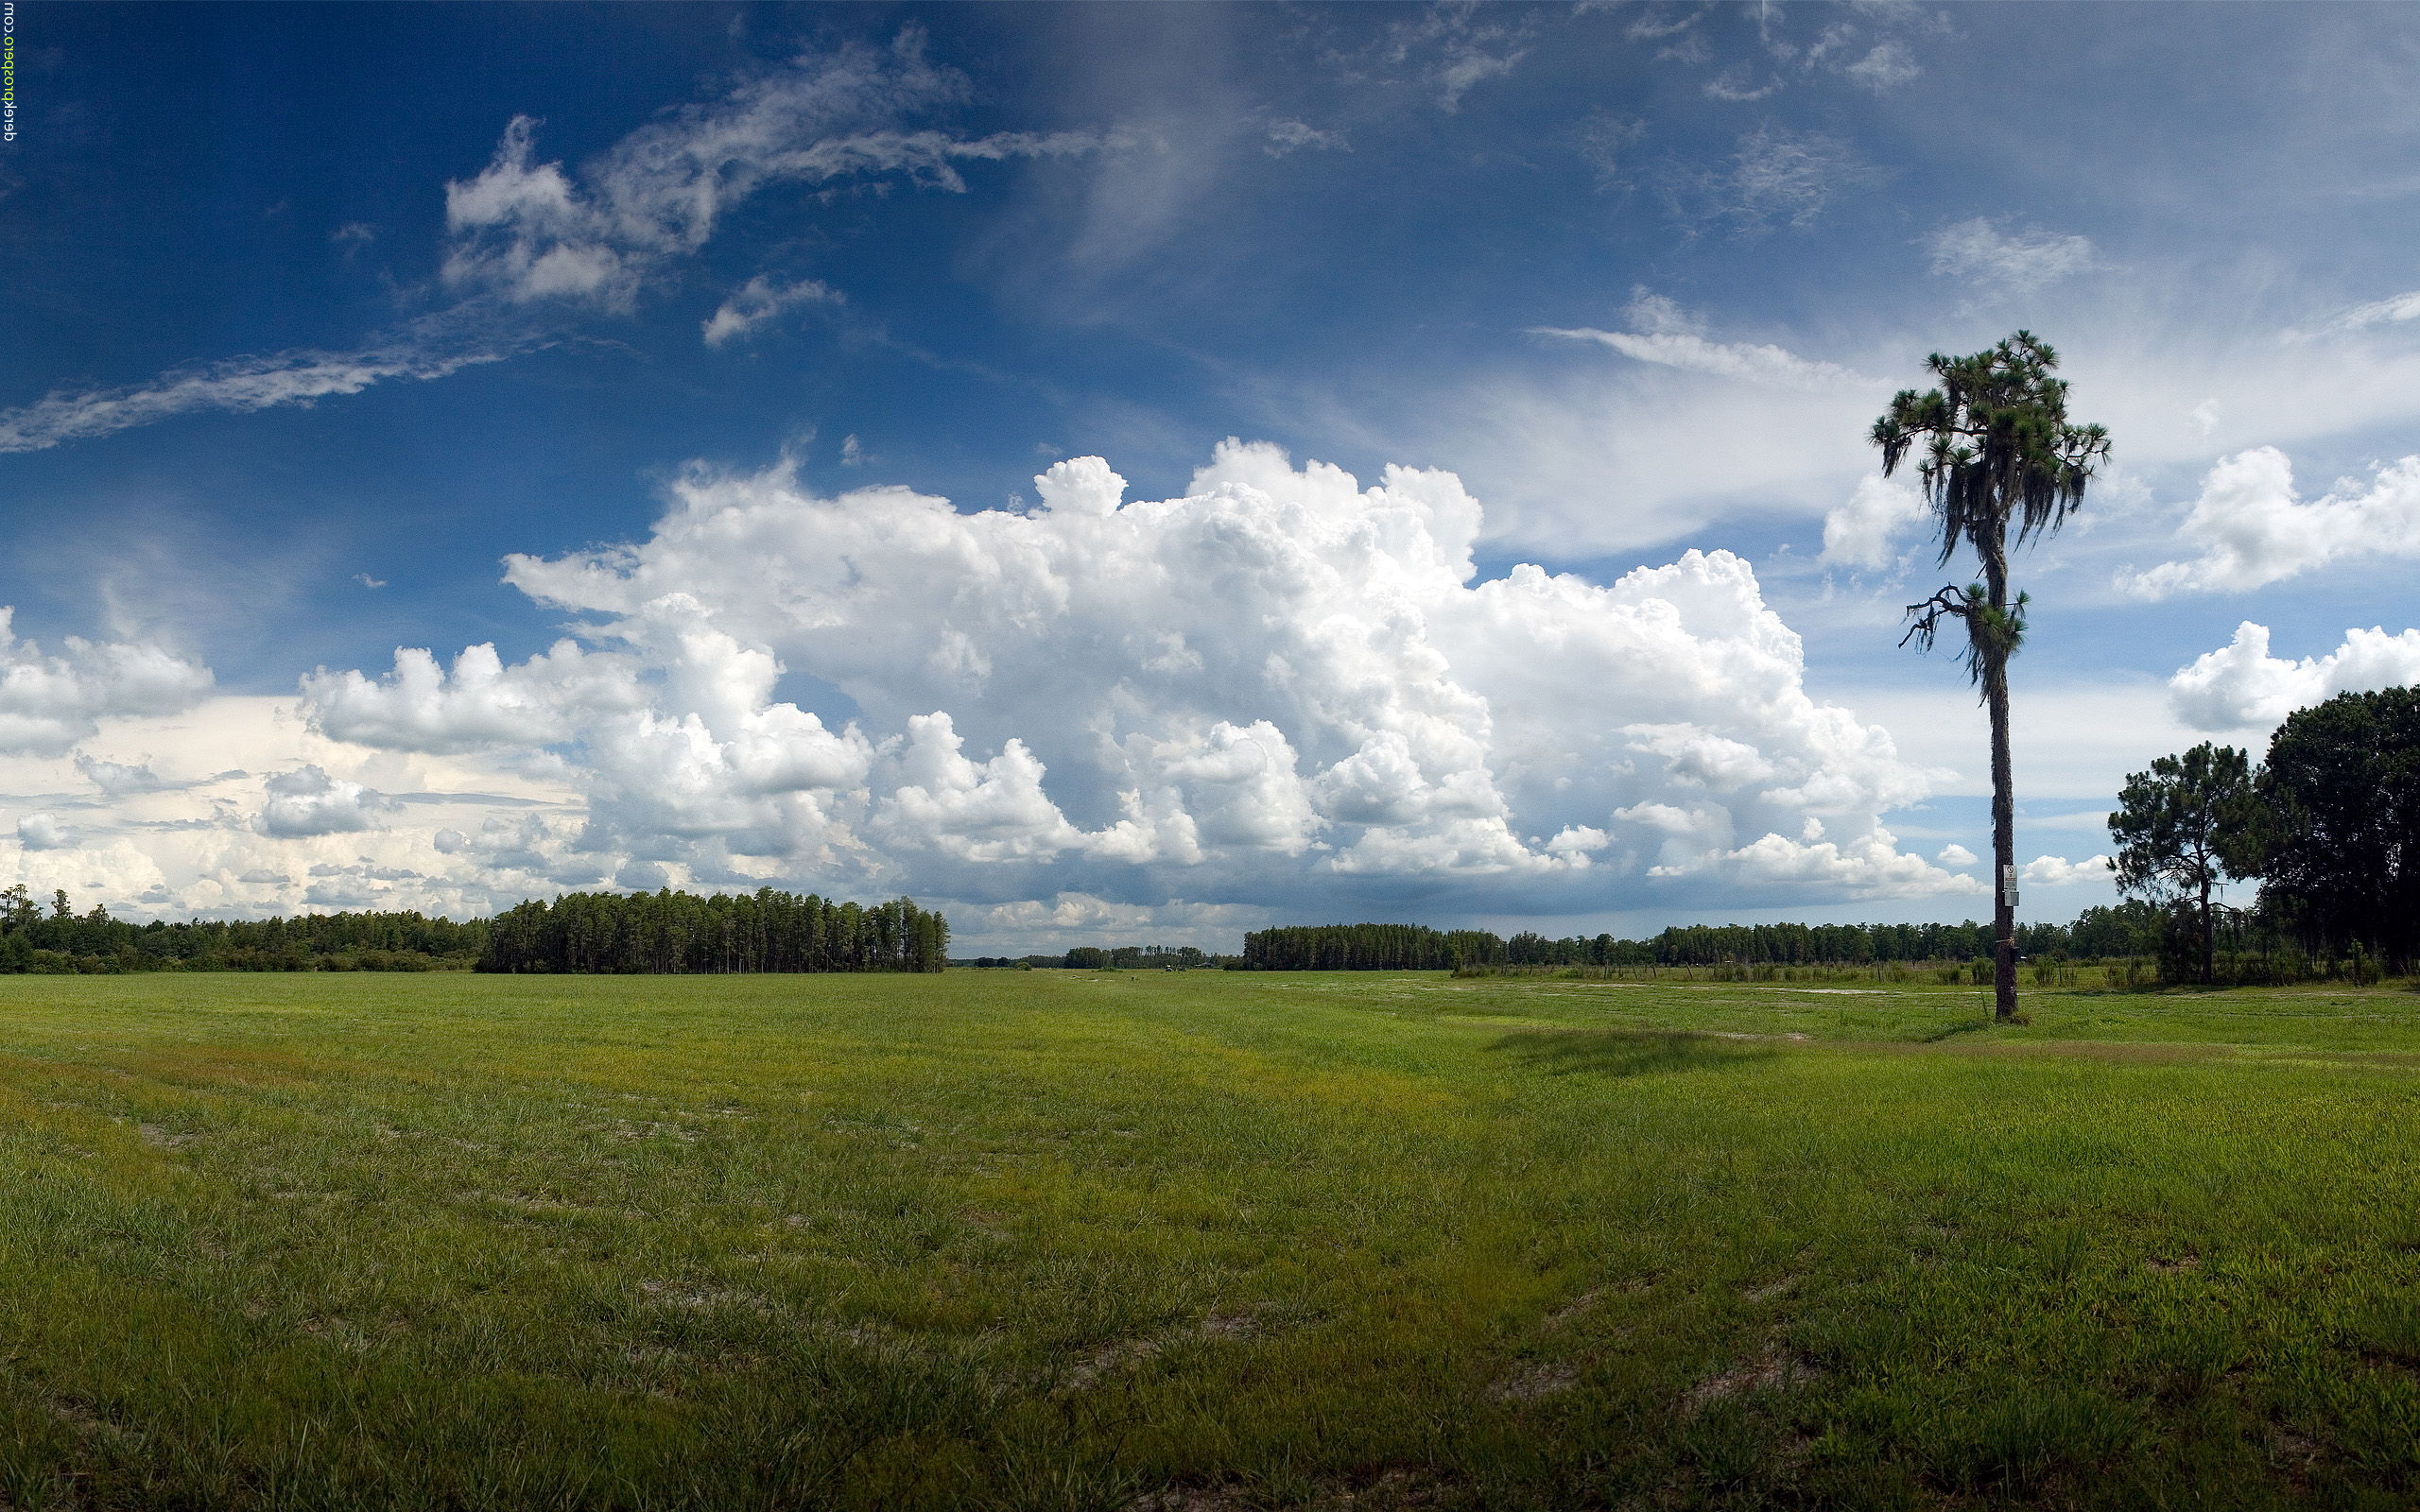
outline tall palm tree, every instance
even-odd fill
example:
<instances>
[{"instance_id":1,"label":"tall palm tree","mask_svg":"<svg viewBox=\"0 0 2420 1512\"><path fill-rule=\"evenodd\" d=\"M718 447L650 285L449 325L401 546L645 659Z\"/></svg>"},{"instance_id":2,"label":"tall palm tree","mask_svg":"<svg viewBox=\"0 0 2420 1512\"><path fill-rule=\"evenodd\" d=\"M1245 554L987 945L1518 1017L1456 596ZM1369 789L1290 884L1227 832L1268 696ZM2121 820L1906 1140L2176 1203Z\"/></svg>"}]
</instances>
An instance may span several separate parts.
<instances>
[{"instance_id":1,"label":"tall palm tree","mask_svg":"<svg viewBox=\"0 0 2420 1512\"><path fill-rule=\"evenodd\" d=\"M1952 585L1909 609L1910 639L1928 651L1945 619L1963 621L1969 641L1964 662L1990 713L1992 749L1996 1019L2014 1017L2013 786L2006 666L2025 636L2028 595L2009 599L2009 528L2016 525L2015 546L2055 532L2082 503L2087 484L2111 449L2106 431L2099 425L2072 425L2066 416L2067 383L2050 375L2058 361L2050 346L2021 331L1986 351L1957 359L1932 354L1927 365L1941 386L1927 393L1902 390L1871 431L1888 477L1922 440L1919 476L1941 530L1940 563L1946 566L1962 541L1975 550L1983 580L1962 589Z\"/></svg>"}]
</instances>

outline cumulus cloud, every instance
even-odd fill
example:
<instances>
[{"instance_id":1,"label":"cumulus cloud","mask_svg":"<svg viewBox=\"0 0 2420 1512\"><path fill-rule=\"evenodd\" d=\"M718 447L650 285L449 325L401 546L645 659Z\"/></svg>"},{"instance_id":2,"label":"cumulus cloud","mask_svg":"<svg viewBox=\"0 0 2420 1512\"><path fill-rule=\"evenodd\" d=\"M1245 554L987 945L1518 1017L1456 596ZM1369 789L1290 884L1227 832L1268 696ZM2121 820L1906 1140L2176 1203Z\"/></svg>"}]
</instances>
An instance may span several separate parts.
<instances>
[{"instance_id":1,"label":"cumulus cloud","mask_svg":"<svg viewBox=\"0 0 2420 1512\"><path fill-rule=\"evenodd\" d=\"M1796 840L1772 833L1725 858L1737 863L1740 875L1752 880L1801 884L1864 896L1904 896L1913 894L1976 894L1986 890L1975 879L1944 872L1915 854L1897 851L1893 834L1878 827L1868 834L1849 842Z\"/></svg>"},{"instance_id":2,"label":"cumulus cloud","mask_svg":"<svg viewBox=\"0 0 2420 1512\"><path fill-rule=\"evenodd\" d=\"M2108 857L2097 854L2071 864L2063 857L2044 855L2023 866L2018 872L2020 884L2051 886L2062 886L2077 884L2108 883L2113 875Z\"/></svg>"},{"instance_id":3,"label":"cumulus cloud","mask_svg":"<svg viewBox=\"0 0 2420 1512\"><path fill-rule=\"evenodd\" d=\"M37 851L73 849L78 843L73 832L60 823L54 816L46 812L36 812L21 817L15 826L19 844L24 850Z\"/></svg>"},{"instance_id":4,"label":"cumulus cloud","mask_svg":"<svg viewBox=\"0 0 2420 1512\"><path fill-rule=\"evenodd\" d=\"M2289 577L2347 556L2373 553L2400 557L2420 556L2420 455L2378 468L2367 481L2344 480L2321 499L2303 503L2296 492L2290 459L2276 448L2264 446L2226 457L2210 471L2178 534L2200 554L2141 572L2120 571L2119 587L2152 600L2179 593L2244 591Z\"/></svg>"},{"instance_id":5,"label":"cumulus cloud","mask_svg":"<svg viewBox=\"0 0 2420 1512\"><path fill-rule=\"evenodd\" d=\"M1969 280L2000 290L2022 292L2065 277L2099 270L2103 265L2091 240L2081 235L2056 233L2031 228L2018 232L2003 232L1991 218L1979 216L1938 229L1925 239L1934 274Z\"/></svg>"},{"instance_id":6,"label":"cumulus cloud","mask_svg":"<svg viewBox=\"0 0 2420 1512\"><path fill-rule=\"evenodd\" d=\"M1953 843L1945 847L1935 859L1944 867L1953 868L1962 868L1976 865L1979 859L1975 853L1962 845Z\"/></svg>"},{"instance_id":7,"label":"cumulus cloud","mask_svg":"<svg viewBox=\"0 0 2420 1512\"><path fill-rule=\"evenodd\" d=\"M808 303L845 303L844 296L815 280L785 284L773 282L768 275L759 274L727 299L703 324L703 341L709 348L719 348L734 339L744 339L786 309Z\"/></svg>"},{"instance_id":8,"label":"cumulus cloud","mask_svg":"<svg viewBox=\"0 0 2420 1512\"><path fill-rule=\"evenodd\" d=\"M2239 625L2229 645L2202 655L2169 680L2170 705L2178 718L2196 729L2216 732L2272 729L2295 711L2347 692L2420 684L2420 628L2390 636L2380 627L2347 629L2343 643L2325 655L2294 661L2270 656L2271 630L2247 620Z\"/></svg>"},{"instance_id":9,"label":"cumulus cloud","mask_svg":"<svg viewBox=\"0 0 2420 1512\"><path fill-rule=\"evenodd\" d=\"M1907 527L1929 517L1929 510L1920 491L1901 482L1893 482L1876 472L1862 477L1848 501L1824 516L1823 562L1875 570L1890 565L1894 557L1893 543Z\"/></svg>"},{"instance_id":10,"label":"cumulus cloud","mask_svg":"<svg viewBox=\"0 0 2420 1512\"><path fill-rule=\"evenodd\" d=\"M72 636L63 640L64 656L46 656L36 642L17 640L12 629L13 609L0 605L0 753L60 755L97 731L97 719L106 715L176 713L191 707L210 691L214 679L209 669L152 644L93 643Z\"/></svg>"},{"instance_id":11,"label":"cumulus cloud","mask_svg":"<svg viewBox=\"0 0 2420 1512\"><path fill-rule=\"evenodd\" d=\"M298 838L377 829L379 814L395 806L387 797L354 782L331 777L317 765L306 765L295 770L265 779L265 804L252 822L256 833L274 838Z\"/></svg>"},{"instance_id":12,"label":"cumulus cloud","mask_svg":"<svg viewBox=\"0 0 2420 1512\"><path fill-rule=\"evenodd\" d=\"M600 709L545 692L565 679L532 664L525 698L491 717L479 698L525 671L482 663L470 678L406 657L388 680L319 673L307 688L323 731L406 751L513 734L567 740L591 796L579 847L714 877L764 868L976 900L1048 892L1224 903L1414 877L1565 895L1585 877L1864 897L1962 890L1973 885L1898 850L1877 815L1926 793L1882 730L1805 695L1798 640L1765 605L1746 562L1701 552L1603 586L1526 566L1495 582L1473 580L1480 510L1451 473L1391 468L1373 488L1334 468L1230 440L1178 500L1127 502L1124 480L1097 456L1060 462L1035 480L1039 507L966 513L896 487L816 497L786 467L742 475L692 470L648 541L552 559L510 558L507 578L543 603L584 614L621 702ZM773 693L788 669L839 689L860 716L837 732Z\"/></svg>"},{"instance_id":13,"label":"cumulus cloud","mask_svg":"<svg viewBox=\"0 0 2420 1512\"><path fill-rule=\"evenodd\" d=\"M557 558L511 558L510 581L575 620L578 636L516 664L475 645L449 660L404 646L385 674L317 670L289 700L229 696L112 724L114 747L25 759L24 791L102 790L69 849L15 848L20 881L178 916L369 904L471 914L571 886L791 886L857 897L907 891L946 906L964 930L1098 931L1165 919L1207 945L1306 909L1454 913L1741 906L1963 892L1972 882L1901 849L1880 818L1928 792L1882 729L1806 695L1799 640L1765 603L1749 564L1717 551L1598 581L1528 566L1482 582L1471 560L1483 515L1453 473L1392 467L1371 487L1335 468L1230 440L1175 498L1136 502L1102 458L1063 460L1035 480L1036 507L967 512L891 486L820 497L788 471L683 473L647 539Z\"/></svg>"},{"instance_id":14,"label":"cumulus cloud","mask_svg":"<svg viewBox=\"0 0 2420 1512\"><path fill-rule=\"evenodd\" d=\"M568 639L508 670L490 643L469 647L458 654L449 676L426 648L397 648L391 672L375 683L357 671L332 673L323 667L302 679L302 707L314 729L334 739L390 749L456 752L553 742L567 738L580 713L641 707L645 699L635 689L638 669L625 658L587 653Z\"/></svg>"},{"instance_id":15,"label":"cumulus cloud","mask_svg":"<svg viewBox=\"0 0 2420 1512\"><path fill-rule=\"evenodd\" d=\"M165 785L154 771L147 757L139 763L126 764L94 758L86 753L78 752L73 757L76 768L106 795L113 798L160 790Z\"/></svg>"}]
</instances>

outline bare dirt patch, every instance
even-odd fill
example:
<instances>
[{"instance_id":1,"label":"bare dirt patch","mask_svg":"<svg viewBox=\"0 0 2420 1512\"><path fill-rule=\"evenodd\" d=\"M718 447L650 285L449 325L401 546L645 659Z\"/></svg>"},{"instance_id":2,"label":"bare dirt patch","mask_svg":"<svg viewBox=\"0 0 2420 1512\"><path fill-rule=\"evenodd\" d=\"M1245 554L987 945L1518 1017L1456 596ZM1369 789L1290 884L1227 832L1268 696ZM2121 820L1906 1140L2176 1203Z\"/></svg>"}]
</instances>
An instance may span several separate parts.
<instances>
[{"instance_id":1,"label":"bare dirt patch","mask_svg":"<svg viewBox=\"0 0 2420 1512\"><path fill-rule=\"evenodd\" d=\"M1770 1348L1760 1355L1697 1383L1683 1398L1684 1407L1692 1414L1716 1401L1758 1393L1789 1389L1816 1379L1819 1371L1797 1356Z\"/></svg>"},{"instance_id":2,"label":"bare dirt patch","mask_svg":"<svg viewBox=\"0 0 2420 1512\"><path fill-rule=\"evenodd\" d=\"M1559 1362L1534 1362L1513 1372L1492 1385L1486 1395L1497 1401L1517 1403L1532 1401L1572 1389L1578 1383L1578 1372L1570 1364Z\"/></svg>"}]
</instances>

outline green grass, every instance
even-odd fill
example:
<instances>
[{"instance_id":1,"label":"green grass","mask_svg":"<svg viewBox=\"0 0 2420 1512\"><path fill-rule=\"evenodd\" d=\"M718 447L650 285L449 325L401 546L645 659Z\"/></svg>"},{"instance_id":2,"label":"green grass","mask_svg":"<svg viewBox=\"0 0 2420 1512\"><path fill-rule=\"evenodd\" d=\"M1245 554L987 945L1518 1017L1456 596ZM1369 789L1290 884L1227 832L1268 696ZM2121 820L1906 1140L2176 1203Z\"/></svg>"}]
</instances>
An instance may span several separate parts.
<instances>
[{"instance_id":1,"label":"green grass","mask_svg":"<svg viewBox=\"0 0 2420 1512\"><path fill-rule=\"evenodd\" d=\"M2410 1504L2420 1493L2420 997L2390 988L2152 994L2026 992L2029 1027L1990 1027L1984 990L1302 975L955 971L940 977L495 978L455 974L0 978L0 1496L8 1506L1049 1507Z\"/></svg>"}]
</instances>

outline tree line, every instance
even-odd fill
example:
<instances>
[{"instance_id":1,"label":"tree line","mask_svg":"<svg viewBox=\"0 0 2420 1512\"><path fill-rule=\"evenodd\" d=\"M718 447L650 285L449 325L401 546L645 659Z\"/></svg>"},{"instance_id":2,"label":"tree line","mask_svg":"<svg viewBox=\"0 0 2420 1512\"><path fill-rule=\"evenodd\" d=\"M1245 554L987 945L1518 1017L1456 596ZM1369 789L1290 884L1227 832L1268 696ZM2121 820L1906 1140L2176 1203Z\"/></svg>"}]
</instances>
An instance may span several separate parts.
<instances>
[{"instance_id":1,"label":"tree line","mask_svg":"<svg viewBox=\"0 0 2420 1512\"><path fill-rule=\"evenodd\" d=\"M1422 926L1374 923L1282 927L1247 934L1243 954L1227 963L1232 970L1448 970L1472 966L1559 966L1862 965L1990 959L1997 940L1993 923L1812 924L1794 923L1672 926L1647 939L1617 938L1610 934L1552 938L1528 931L1506 939L1485 931L1443 932ZM2040 957L2083 959L2156 954L2169 921L2164 911L2145 902L2086 909L2074 922L2016 925L2014 937L2019 954Z\"/></svg>"},{"instance_id":2,"label":"tree line","mask_svg":"<svg viewBox=\"0 0 2420 1512\"><path fill-rule=\"evenodd\" d=\"M695 895L665 889L653 894L567 893L552 902L527 901L493 919L477 971L497 972L685 973L901 971L938 972L945 967L949 932L945 919L906 898L869 906L763 887L753 894Z\"/></svg>"},{"instance_id":3,"label":"tree line","mask_svg":"<svg viewBox=\"0 0 2420 1512\"><path fill-rule=\"evenodd\" d=\"M79 915L60 889L46 909L19 885L0 890L0 973L176 971L414 971L469 969L490 971L666 972L942 971L950 933L944 918L906 899L868 906L764 888L752 895L567 894L553 902L527 902L494 919L462 922L408 912L346 912L250 921L130 922L113 919L98 903Z\"/></svg>"},{"instance_id":4,"label":"tree line","mask_svg":"<svg viewBox=\"0 0 2420 1512\"><path fill-rule=\"evenodd\" d=\"M1241 958L1228 963L1230 969L1250 971L1340 970L1447 970L1465 965L1504 963L1505 942L1494 934L1480 931L1443 932L1419 925L1365 923L1321 926L1293 926L1246 933Z\"/></svg>"},{"instance_id":5,"label":"tree line","mask_svg":"<svg viewBox=\"0 0 2420 1512\"><path fill-rule=\"evenodd\" d=\"M2154 761L2147 771L2131 774L2110 820L2118 885L2129 896L2166 910L2176 939L2168 954L2196 955L2199 980L2212 983L2222 936L2286 943L2314 958L2375 959L2392 972L2409 972L2420 956L2420 690L2403 687L2342 695L2291 713L2272 736L2265 761L2256 765L2247 750L2209 743ZM2255 905L2228 908L2219 895L2227 880L2258 882Z\"/></svg>"},{"instance_id":6,"label":"tree line","mask_svg":"<svg viewBox=\"0 0 2420 1512\"><path fill-rule=\"evenodd\" d=\"M345 912L249 921L130 922L114 919L98 903L79 915L63 889L55 891L46 909L21 885L0 890L0 972L169 970L228 971L414 970L470 967L486 949L489 926L485 919L462 923L412 912Z\"/></svg>"},{"instance_id":7,"label":"tree line","mask_svg":"<svg viewBox=\"0 0 2420 1512\"><path fill-rule=\"evenodd\" d=\"M1220 958L1191 946L1171 948L1154 944L1144 946L1126 946L1107 948L1075 947L1063 954L1031 954L1022 956L981 956L950 964L983 969L1146 970L1192 970L1222 964Z\"/></svg>"}]
</instances>

